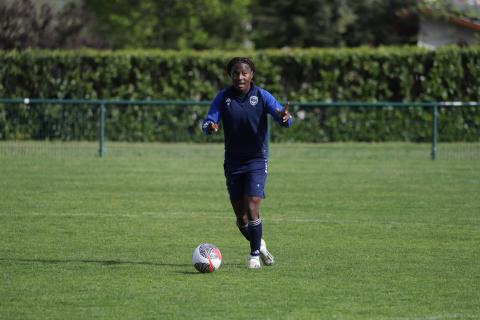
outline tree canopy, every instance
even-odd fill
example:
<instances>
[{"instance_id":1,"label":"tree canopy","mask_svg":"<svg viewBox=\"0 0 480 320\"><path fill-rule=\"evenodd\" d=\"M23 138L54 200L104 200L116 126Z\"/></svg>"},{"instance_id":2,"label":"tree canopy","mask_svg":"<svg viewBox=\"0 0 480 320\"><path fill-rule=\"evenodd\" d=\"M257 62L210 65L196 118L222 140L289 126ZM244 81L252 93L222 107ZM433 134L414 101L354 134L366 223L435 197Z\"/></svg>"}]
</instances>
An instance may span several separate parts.
<instances>
[{"instance_id":1,"label":"tree canopy","mask_svg":"<svg viewBox=\"0 0 480 320\"><path fill-rule=\"evenodd\" d=\"M2 25L0 39L0 49L27 48L71 48L86 47L120 49L129 48L194 49L226 49L304 47L348 47L366 45L371 46L414 43L417 29L417 21L402 19L395 14L399 9L416 5L417 0L304 0L300 2L295 0L183 0L114 0L108 1L86 0L73 0L56 11L52 9L53 0L44 0L41 6L32 0L4 1L0 3L0 19Z\"/></svg>"}]
</instances>

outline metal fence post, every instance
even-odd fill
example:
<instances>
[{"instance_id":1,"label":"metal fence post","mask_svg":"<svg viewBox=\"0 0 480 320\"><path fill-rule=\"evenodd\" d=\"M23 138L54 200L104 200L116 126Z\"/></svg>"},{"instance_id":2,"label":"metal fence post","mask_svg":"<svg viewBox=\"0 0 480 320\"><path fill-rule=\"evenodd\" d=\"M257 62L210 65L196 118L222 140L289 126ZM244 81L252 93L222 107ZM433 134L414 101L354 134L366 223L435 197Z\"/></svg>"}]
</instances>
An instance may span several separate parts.
<instances>
[{"instance_id":1,"label":"metal fence post","mask_svg":"<svg viewBox=\"0 0 480 320\"><path fill-rule=\"evenodd\" d=\"M105 128L105 114L106 110L105 105L103 102L100 106L99 115L99 148L98 153L100 158L102 158L104 154L104 148Z\"/></svg>"},{"instance_id":2,"label":"metal fence post","mask_svg":"<svg viewBox=\"0 0 480 320\"><path fill-rule=\"evenodd\" d=\"M437 151L437 144L438 124L438 106L439 105L435 104L432 107L432 138L431 155L431 159L434 160L436 159Z\"/></svg>"}]
</instances>

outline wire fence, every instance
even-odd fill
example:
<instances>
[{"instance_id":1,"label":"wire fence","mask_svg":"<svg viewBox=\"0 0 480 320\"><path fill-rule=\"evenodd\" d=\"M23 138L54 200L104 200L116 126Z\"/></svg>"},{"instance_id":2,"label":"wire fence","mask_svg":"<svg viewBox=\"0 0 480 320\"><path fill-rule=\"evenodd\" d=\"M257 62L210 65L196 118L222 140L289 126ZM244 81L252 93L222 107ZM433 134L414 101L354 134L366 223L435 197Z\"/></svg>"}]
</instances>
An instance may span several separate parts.
<instances>
[{"instance_id":1,"label":"wire fence","mask_svg":"<svg viewBox=\"0 0 480 320\"><path fill-rule=\"evenodd\" d=\"M224 141L221 135L212 138L203 136L200 129L201 123L206 114L210 101L184 100L82 100L34 99L0 99L0 154L21 154L33 149L42 149L44 154L61 152L68 147L78 151L89 150L95 145L98 156L103 157L110 146L121 149L125 142L195 142ZM295 126L287 132L278 129L269 122L269 130L267 146L269 141L290 142L405 142L429 145L429 156L434 161L442 151L439 147L453 155L460 150L466 158L480 158L480 102L300 102L294 101L289 103L296 120Z\"/></svg>"}]
</instances>

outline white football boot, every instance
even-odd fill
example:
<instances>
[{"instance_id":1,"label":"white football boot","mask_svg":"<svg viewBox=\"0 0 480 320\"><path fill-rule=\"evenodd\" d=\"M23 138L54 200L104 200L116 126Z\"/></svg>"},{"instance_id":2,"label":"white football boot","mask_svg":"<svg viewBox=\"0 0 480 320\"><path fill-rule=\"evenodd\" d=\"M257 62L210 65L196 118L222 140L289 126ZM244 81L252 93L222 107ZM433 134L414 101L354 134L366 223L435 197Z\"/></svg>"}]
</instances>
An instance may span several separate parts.
<instances>
[{"instance_id":1,"label":"white football boot","mask_svg":"<svg viewBox=\"0 0 480 320\"><path fill-rule=\"evenodd\" d=\"M256 269L261 268L260 260L259 256L254 256L250 255L248 258L247 263L247 268L250 269Z\"/></svg>"},{"instance_id":2,"label":"white football boot","mask_svg":"<svg viewBox=\"0 0 480 320\"><path fill-rule=\"evenodd\" d=\"M265 241L262 239L261 238L260 255L260 256L264 264L264 265L269 266L273 265L275 261L273 256L267 249Z\"/></svg>"}]
</instances>

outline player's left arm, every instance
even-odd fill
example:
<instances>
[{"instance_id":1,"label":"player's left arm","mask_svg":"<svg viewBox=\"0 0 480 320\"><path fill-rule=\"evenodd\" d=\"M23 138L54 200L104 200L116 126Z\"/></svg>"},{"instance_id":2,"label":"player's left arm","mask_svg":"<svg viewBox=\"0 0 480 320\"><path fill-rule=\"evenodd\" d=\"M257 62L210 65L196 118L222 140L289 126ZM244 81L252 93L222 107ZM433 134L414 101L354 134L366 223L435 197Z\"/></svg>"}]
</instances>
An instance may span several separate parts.
<instances>
[{"instance_id":1,"label":"player's left arm","mask_svg":"<svg viewBox=\"0 0 480 320\"><path fill-rule=\"evenodd\" d=\"M261 89L260 91L264 101L267 111L273 118L277 123L284 127L290 127L293 123L293 118L288 109L289 104L287 103L285 107L280 104L267 90Z\"/></svg>"}]
</instances>

